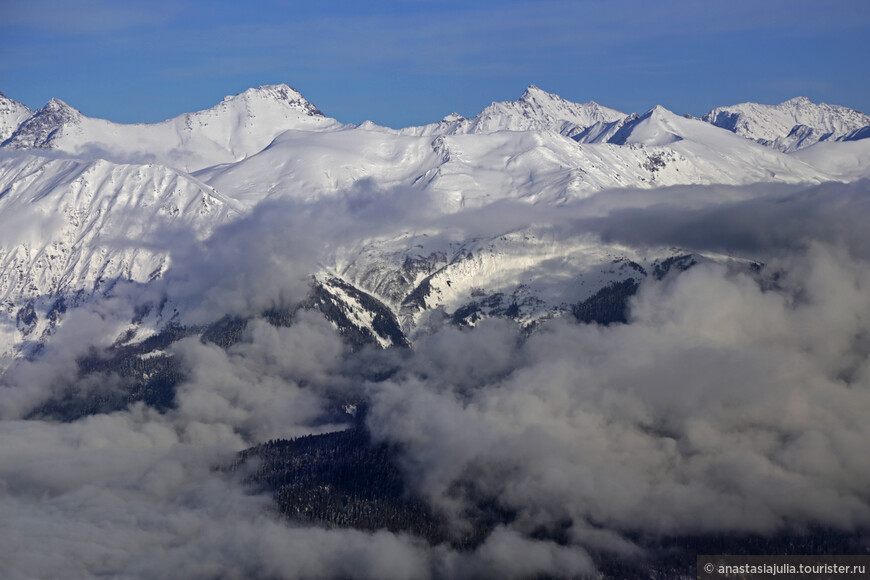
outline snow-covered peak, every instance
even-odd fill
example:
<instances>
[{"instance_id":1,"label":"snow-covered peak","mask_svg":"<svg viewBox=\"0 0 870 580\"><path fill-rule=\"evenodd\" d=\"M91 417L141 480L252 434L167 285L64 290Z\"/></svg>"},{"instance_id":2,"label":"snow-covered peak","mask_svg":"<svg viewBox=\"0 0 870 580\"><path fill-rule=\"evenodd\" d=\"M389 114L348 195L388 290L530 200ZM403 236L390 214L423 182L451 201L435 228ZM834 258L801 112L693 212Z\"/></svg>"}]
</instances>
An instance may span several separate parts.
<instances>
[{"instance_id":1,"label":"snow-covered peak","mask_svg":"<svg viewBox=\"0 0 870 580\"><path fill-rule=\"evenodd\" d=\"M53 98L39 111L46 113L60 113L62 112L77 113L81 114L75 109L62 100L57 98Z\"/></svg>"},{"instance_id":2,"label":"snow-covered peak","mask_svg":"<svg viewBox=\"0 0 870 580\"><path fill-rule=\"evenodd\" d=\"M806 106L814 104L808 97L802 96L798 96L781 103L782 107L788 105L795 107L799 107Z\"/></svg>"},{"instance_id":3,"label":"snow-covered peak","mask_svg":"<svg viewBox=\"0 0 870 580\"><path fill-rule=\"evenodd\" d=\"M33 114L29 108L22 104L14 100L7 97L2 93L0 93L0 144L4 141L27 119Z\"/></svg>"},{"instance_id":4,"label":"snow-covered peak","mask_svg":"<svg viewBox=\"0 0 870 580\"><path fill-rule=\"evenodd\" d=\"M466 119L465 117L455 112L453 112L443 118L441 122L452 123L458 122Z\"/></svg>"},{"instance_id":5,"label":"snow-covered peak","mask_svg":"<svg viewBox=\"0 0 870 580\"><path fill-rule=\"evenodd\" d=\"M776 105L766 105L755 103L743 103L726 107L719 107L704 115L703 120L765 145L787 152L797 150L821 141L832 141L840 139L850 133L870 125L870 116L851 108L823 103L815 103L806 97L796 97Z\"/></svg>"},{"instance_id":6,"label":"snow-covered peak","mask_svg":"<svg viewBox=\"0 0 870 580\"><path fill-rule=\"evenodd\" d=\"M617 110L602 106L592 101L584 103L574 103L531 84L517 101L494 102L473 118L465 118L455 113L446 117L442 121L421 127L413 127L400 131L405 134L418 135L484 134L505 130L516 131L553 131L572 137L587 128L598 123L612 123L625 118L625 114Z\"/></svg>"},{"instance_id":7,"label":"snow-covered peak","mask_svg":"<svg viewBox=\"0 0 870 580\"><path fill-rule=\"evenodd\" d=\"M610 143L619 145L634 144L640 144L654 146L666 145L683 139L685 121L693 121L678 116L660 105L656 105L644 114L627 120L617 132L609 139Z\"/></svg>"},{"instance_id":8,"label":"snow-covered peak","mask_svg":"<svg viewBox=\"0 0 870 580\"><path fill-rule=\"evenodd\" d=\"M297 90L284 83L273 85L262 85L258 87L252 87L238 94L225 97L225 101L239 97L255 97L268 98L281 101L294 101L305 100L301 93Z\"/></svg>"},{"instance_id":9,"label":"snow-covered peak","mask_svg":"<svg viewBox=\"0 0 870 580\"><path fill-rule=\"evenodd\" d=\"M52 98L47 104L19 125L16 129L3 144L4 147L14 149L51 148L63 135L68 127L80 123L85 117L77 110L60 99Z\"/></svg>"},{"instance_id":10,"label":"snow-covered peak","mask_svg":"<svg viewBox=\"0 0 870 580\"><path fill-rule=\"evenodd\" d=\"M778 151L768 148L698 119L677 115L662 106L656 106L642 115L629 117L607 142L612 145L646 149L650 161L643 166L655 174L656 183L663 184L670 180L674 183L727 183L736 184L766 181L817 182L833 179L831 175L825 173Z\"/></svg>"},{"instance_id":11,"label":"snow-covered peak","mask_svg":"<svg viewBox=\"0 0 870 580\"><path fill-rule=\"evenodd\" d=\"M249 89L241 93L225 97L222 101L212 108L184 115L164 122L177 125L183 123L189 129L198 128L209 133L235 131L241 128L248 128L246 132L263 133L271 133L277 128L279 132L291 129L308 129L337 124L335 120L326 118L321 111L307 100L296 90L285 84L269 85ZM219 141L225 137L214 135L213 138Z\"/></svg>"},{"instance_id":12,"label":"snow-covered peak","mask_svg":"<svg viewBox=\"0 0 870 580\"><path fill-rule=\"evenodd\" d=\"M243 102L250 106L253 103L276 103L289 109L295 110L304 115L311 116L324 117L323 113L316 107L304 98L300 92L286 84L266 85L249 89L239 94L227 96L223 99L222 104Z\"/></svg>"},{"instance_id":13,"label":"snow-covered peak","mask_svg":"<svg viewBox=\"0 0 870 580\"><path fill-rule=\"evenodd\" d=\"M218 164L241 160L262 150L280 134L289 130L315 131L336 129L343 127L338 121L326 117L297 91L286 85L270 85L252 89L239 94L226 97L214 107L153 124L117 124L106 120L89 118L58 99L54 99L19 127L3 146L12 149L50 148L83 158L100 158L118 162L148 163L157 162L187 171L194 171Z\"/></svg>"},{"instance_id":14,"label":"snow-covered peak","mask_svg":"<svg viewBox=\"0 0 870 580\"><path fill-rule=\"evenodd\" d=\"M551 129L566 135L599 122L612 122L624 118L625 114L619 111L602 106L592 101L584 103L577 103L566 100L555 94L549 93L532 84L526 90L518 101L494 102L476 117L478 132L490 132L503 129L518 130Z\"/></svg>"},{"instance_id":15,"label":"snow-covered peak","mask_svg":"<svg viewBox=\"0 0 870 580\"><path fill-rule=\"evenodd\" d=\"M538 118L548 118L574 121L578 124L588 126L600 121L611 122L626 117L625 113L617 110L602 106L594 101L579 103L569 101L555 94L546 91L534 85L530 85L516 102L507 101L500 103L493 103L493 107L502 108L509 107L514 104L524 103L529 105L523 109Z\"/></svg>"},{"instance_id":16,"label":"snow-covered peak","mask_svg":"<svg viewBox=\"0 0 870 580\"><path fill-rule=\"evenodd\" d=\"M527 88L521 96L519 100L529 102L539 99L548 100L554 97L558 98L558 96L550 94L537 86L533 84L527 87Z\"/></svg>"}]
</instances>

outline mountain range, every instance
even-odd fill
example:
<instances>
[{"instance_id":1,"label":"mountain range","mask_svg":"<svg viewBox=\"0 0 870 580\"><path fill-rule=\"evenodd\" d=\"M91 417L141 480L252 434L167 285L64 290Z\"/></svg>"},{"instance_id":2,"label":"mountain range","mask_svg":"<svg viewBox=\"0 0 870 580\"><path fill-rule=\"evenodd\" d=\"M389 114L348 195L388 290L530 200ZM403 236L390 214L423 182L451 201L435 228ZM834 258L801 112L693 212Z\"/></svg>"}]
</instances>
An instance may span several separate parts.
<instances>
[{"instance_id":1,"label":"mountain range","mask_svg":"<svg viewBox=\"0 0 870 580\"><path fill-rule=\"evenodd\" d=\"M591 102L576 104L531 85L516 101L495 102L472 118L453 114L428 125L400 128L347 124L328 117L288 85L249 89L209 109L153 124L126 125L88 117L57 98L36 112L0 94L0 526L0 575L12 577L467 578L494 577L695 578L698 554L861 554L868 544L870 466L865 453L870 434L870 248L865 231L870 219L870 122L862 112L797 98L776 106L741 103L694 118L657 106L631 115Z\"/></svg>"},{"instance_id":2,"label":"mountain range","mask_svg":"<svg viewBox=\"0 0 870 580\"><path fill-rule=\"evenodd\" d=\"M419 229L379 235L319 258L314 274L334 294L342 283L384 304L411 340L425 317L436 311L469 323L463 312L475 311L475 318L507 312L525 324L564 313L608 285L622 281L684 252L674 249L655 253L561 238L531 226L458 234L450 239L427 232L421 222L510 202L545 208L580 202L607 190L705 184L742 185L757 183L814 184L866 176L869 117L853 110L797 98L775 106L748 103L715 109L700 119L677 115L660 106L631 115L590 102L578 105L531 85L518 100L494 103L472 119L453 114L434 124L395 130L367 122L357 126L330 119L289 85L263 86L226 98L213 108L153 124L124 125L87 117L57 98L35 113L5 96L0 101L0 122L5 138L0 147L0 261L1 349L7 360L31 350L49 336L56 323L51 314L58 300L82 302L121 281L146 283L162 278L172 264L172 250L156 242L171 230L204 242L218 227L242 218L263 202L333 203L363 189L397 196L410 205ZM393 340L370 329L373 314L356 302L342 307L381 345ZM155 315L149 335L174 318Z\"/></svg>"}]
</instances>

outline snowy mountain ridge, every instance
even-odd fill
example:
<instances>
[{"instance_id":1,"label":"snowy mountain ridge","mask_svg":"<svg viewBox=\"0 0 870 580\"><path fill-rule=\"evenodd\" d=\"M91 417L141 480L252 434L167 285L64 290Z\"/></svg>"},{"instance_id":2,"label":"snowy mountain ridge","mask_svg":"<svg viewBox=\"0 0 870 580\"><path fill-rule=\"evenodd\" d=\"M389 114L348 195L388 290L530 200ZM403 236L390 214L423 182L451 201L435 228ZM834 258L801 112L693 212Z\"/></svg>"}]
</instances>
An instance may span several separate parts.
<instances>
[{"instance_id":1,"label":"snowy mountain ridge","mask_svg":"<svg viewBox=\"0 0 870 580\"><path fill-rule=\"evenodd\" d=\"M786 152L802 149L821 141L833 141L842 140L852 133L870 125L870 116L850 108L822 103L815 103L806 97L797 97L775 105L767 105L755 103L742 103L735 105L715 108L702 117L703 120L770 147Z\"/></svg>"},{"instance_id":2,"label":"snowy mountain ridge","mask_svg":"<svg viewBox=\"0 0 870 580\"><path fill-rule=\"evenodd\" d=\"M648 190L664 186L769 183L811 184L858 178L868 174L864 140L821 143L789 155L702 120L679 116L659 105L642 114L628 115L593 103L574 104L531 85L518 100L495 103L470 120L454 114L431 126L394 130L367 123L353 127L329 118L288 85L273 85L228 97L213 108L155 124L122 125L88 117L56 98L21 123L0 150L0 356L20 356L49 336L59 319L56 304L77 304L99 299L117 281L146 285L163 277L172 265L170 247L152 242L174 230L202 243L219 227L249 215L264 201L294 204L301 209L344 200L352 207L383 204L383 210L402 212L418 225L508 203L555 209L619 189ZM509 316L525 325L565 313L610 285L635 284L660 262L681 257L679 248L640 249L610 246L590 237L554 239L551 231L505 224L497 231L415 231L411 224L399 223L322 255L312 304L343 318L330 320L347 332L380 345L401 344L439 318L468 326L487 316ZM183 304L169 304L167 312L147 322L153 325L167 325ZM17 119L28 111L7 98L4 119ZM819 148L838 145L833 155Z\"/></svg>"},{"instance_id":3,"label":"snowy mountain ridge","mask_svg":"<svg viewBox=\"0 0 870 580\"><path fill-rule=\"evenodd\" d=\"M574 103L554 94L549 93L534 85L530 85L517 101L494 102L473 118L466 118L453 112L439 122L419 127L401 129L402 134L423 135L485 134L504 130L515 131L549 130L570 137L597 123L611 123L626 117L626 114L591 101L584 103Z\"/></svg>"},{"instance_id":4,"label":"snowy mountain ridge","mask_svg":"<svg viewBox=\"0 0 870 580\"><path fill-rule=\"evenodd\" d=\"M53 99L35 114L23 105L0 95L0 141L5 149L49 148L86 158L97 156L120 162L160 162L191 172L218 164L237 161L263 150L280 133L287 130L333 130L352 127L326 117L297 91L285 84L260 86L226 98L211 109L181 115L160 123L124 125L87 117L61 100ZM516 101L493 102L472 119L453 113L438 122L416 127L389 129L366 121L360 128L410 136L431 136L465 134L486 134L501 131L551 131L584 143L611 142L624 125L650 113L629 115L594 102L574 103L531 84ZM703 121L784 152L796 151L821 141L846 141L863 139L870 135L870 116L850 108L813 102L805 97L797 97L776 105L748 103L716 108L702 117Z\"/></svg>"},{"instance_id":5,"label":"snowy mountain ridge","mask_svg":"<svg viewBox=\"0 0 870 580\"><path fill-rule=\"evenodd\" d=\"M54 99L22 123L1 146L6 149L20 150L35 149L50 149L85 158L100 158L123 163L159 163L187 171L193 171L220 163L237 161L262 150L280 133L289 129L318 131L342 128L339 122L326 117L297 91L286 85L271 85L247 90L237 95L226 97L221 103L207 110L184 114L160 123L126 125L88 117L58 99Z\"/></svg>"},{"instance_id":6,"label":"snowy mountain ridge","mask_svg":"<svg viewBox=\"0 0 870 580\"><path fill-rule=\"evenodd\" d=\"M0 157L0 334L0 357L9 356L23 346L36 344L50 333L60 318L59 310L102 294L118 281L147 282L161 277L171 264L168 245L154 244L159 239L165 239L173 231L198 239L205 239L215 227L235 216L232 202L194 178L161 165L121 165L98 159L90 161L7 153Z\"/></svg>"},{"instance_id":7,"label":"snowy mountain ridge","mask_svg":"<svg viewBox=\"0 0 870 580\"><path fill-rule=\"evenodd\" d=\"M26 106L14 100L8 98L0 92L0 144L4 141L25 121L34 113Z\"/></svg>"}]
</instances>

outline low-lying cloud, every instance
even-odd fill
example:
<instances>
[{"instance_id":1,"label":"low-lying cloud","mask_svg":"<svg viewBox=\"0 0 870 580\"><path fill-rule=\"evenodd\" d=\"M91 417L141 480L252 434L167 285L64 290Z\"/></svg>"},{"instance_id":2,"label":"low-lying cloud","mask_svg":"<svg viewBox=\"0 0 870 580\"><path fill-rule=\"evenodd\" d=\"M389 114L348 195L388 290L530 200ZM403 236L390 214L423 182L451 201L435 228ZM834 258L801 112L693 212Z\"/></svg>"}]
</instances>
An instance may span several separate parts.
<instances>
[{"instance_id":1,"label":"low-lying cloud","mask_svg":"<svg viewBox=\"0 0 870 580\"><path fill-rule=\"evenodd\" d=\"M862 450L870 435L865 419L870 409L870 392L867 333L870 322L870 268L828 248L815 247L795 267L804 269L799 302L780 292L762 291L755 281L717 265L701 265L666 282L648 284L632 302L631 324L604 328L559 320L551 323L512 350L513 369L458 382L429 374L430 345L423 340L399 379L370 385L373 403L369 427L381 438L403 444L407 468L419 490L445 509L460 514L466 506L455 485L467 478L520 515L514 525L526 533L570 520L572 535L580 544L605 530L675 535L732 532L758 533L791 532L813 524L850 531L870 523L867 486L870 481L870 464ZM482 366L499 365L488 349L488 340L454 342L454 352L436 348L441 361L479 359ZM483 326L466 334L484 336L494 329Z\"/></svg>"},{"instance_id":2,"label":"low-lying cloud","mask_svg":"<svg viewBox=\"0 0 870 580\"><path fill-rule=\"evenodd\" d=\"M0 561L7 576L243 578L248 577L378 578L575 576L595 570L589 552L642 553L631 537L798 532L814 527L850 532L870 527L870 422L870 254L864 237L870 184L861 183L811 188L676 188L643 192L606 192L558 210L506 204L468 216L415 215L410 201L395 209L392 194L356 192L355 197L311 204L272 202L220 230L202 246L178 249L165 285L174 297L201 297L200 320L212 320L224 314L253 315L270 306L301 300L312 271L329 253L404 229L443 227L468 234L479 220L481 230L548 224L558 236L590 235L634 247L676 247L765 261L761 272L740 271L718 262L703 262L685 272L645 282L630 303L629 324L605 327L556 318L528 336L510 320L487 320L471 330L445 326L406 350L349 352L330 323L317 313L298 312L292 326L280 329L254 318L241 341L226 350L190 337L169 348L186 370L173 409L160 413L143 405L65 423L21 420L38 404L73 384L75 360L91 345L108 346L119 331L114 313L132 311L132 305L72 310L40 358L20 364L3 377L0 430ZM476 550L462 552L401 534L307 527L278 520L269 510L270 498L246 493L236 480L213 469L243 448L267 440L343 428L342 422L323 422L336 393L368 401L367 425L376 440L396 443L408 486L460 530L473 503L483 496L516 516L496 527ZM366 380L359 371L376 365L395 370L386 381ZM563 542L547 541L558 530Z\"/></svg>"},{"instance_id":3,"label":"low-lying cloud","mask_svg":"<svg viewBox=\"0 0 870 580\"><path fill-rule=\"evenodd\" d=\"M693 191L689 186L666 190L660 201L650 206L616 208L605 216L584 224L607 241L616 241L631 245L664 246L672 245L688 249L738 253L759 257L804 251L812 242L846 246L855 255L864 259L870 258L870 243L862 231L870 216L870 183L866 180L851 184L824 184L808 189L789 187L772 188L750 198L723 201L719 196L709 200L697 200L703 204L688 208L679 203L681 191ZM728 188L740 192L742 188ZM705 188L693 188L701 192Z\"/></svg>"}]
</instances>

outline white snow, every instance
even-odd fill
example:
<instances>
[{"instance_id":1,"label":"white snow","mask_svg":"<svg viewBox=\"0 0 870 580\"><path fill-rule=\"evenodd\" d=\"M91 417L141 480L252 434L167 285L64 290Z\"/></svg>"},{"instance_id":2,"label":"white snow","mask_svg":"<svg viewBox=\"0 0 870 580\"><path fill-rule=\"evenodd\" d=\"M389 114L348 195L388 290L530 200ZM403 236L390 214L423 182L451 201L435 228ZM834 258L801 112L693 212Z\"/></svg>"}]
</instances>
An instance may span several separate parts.
<instances>
[{"instance_id":1,"label":"white snow","mask_svg":"<svg viewBox=\"0 0 870 580\"><path fill-rule=\"evenodd\" d=\"M162 275L170 265L166 234L176 229L200 239L207 237L215 227L236 215L230 202L194 178L160 165L121 165L102 160L89 161L46 157L25 153L0 154L0 319L0 346L6 345L0 355L8 354L9 346L25 338L37 338L46 330L47 314L59 297L71 297L81 290L87 295L104 291L116 281L146 282ZM14 320L20 308L28 302L34 305L41 323L25 337L18 334ZM10 341L10 332L19 337Z\"/></svg>"},{"instance_id":2,"label":"white snow","mask_svg":"<svg viewBox=\"0 0 870 580\"><path fill-rule=\"evenodd\" d=\"M517 101L494 102L474 118L469 119L453 113L439 122L419 127L401 129L402 134L421 135L485 134L504 130L517 131L553 131L570 137L597 123L611 123L626 117L625 113L598 104L592 101L580 104L571 102L531 85Z\"/></svg>"},{"instance_id":3,"label":"white snow","mask_svg":"<svg viewBox=\"0 0 870 580\"><path fill-rule=\"evenodd\" d=\"M833 176L842 181L853 181L864 178L870 178L870 139L866 138L855 141L829 142L820 142L791 154L792 157Z\"/></svg>"},{"instance_id":4,"label":"white snow","mask_svg":"<svg viewBox=\"0 0 870 580\"><path fill-rule=\"evenodd\" d=\"M691 184L812 183L870 177L870 139L838 142L825 141L788 154L745 138L775 141L793 120L852 134L867 117L850 110L796 99L773 108L754 104L736 105L737 133L656 107L641 115L628 115L593 103L572 103L532 86L518 100L495 103L470 120L454 114L433 125L395 130L368 123L355 127L327 118L290 86L280 85L253 89L228 98L213 108L152 125L122 125L87 117L56 98L21 124L24 107L0 98L3 127L21 123L0 152L0 357L14 355L18 346L52 331L47 315L59 297L99 295L114 280L144 283L161 276L171 266L164 232L174 229L202 241L219 225L237 219L265 199L288 197L305 204L330 196L365 196L379 190L405 197L421 222L505 201L557 208L580 199L612 194L607 190ZM469 302L501 294L504 306L517 302L521 322L555 315L607 284L632 275L627 260L645 267L677 250L647 252L604 244L582 236L559 237L543 228L506 226L501 231L400 231L383 239L359 241L352 247L335 247L318 276L335 276L383 300L411 331L432 308L450 313ZM329 289L349 306L353 321L363 328L373 325L372 314L338 286ZM428 277L429 290L423 310L402 301ZM26 304L34 307L39 322L23 329L15 318ZM403 271L407 259L416 266ZM156 330L148 327L137 338Z\"/></svg>"},{"instance_id":5,"label":"white snow","mask_svg":"<svg viewBox=\"0 0 870 580\"><path fill-rule=\"evenodd\" d=\"M19 125L32 115L32 111L26 106L11 99L0 93L0 143L9 138Z\"/></svg>"},{"instance_id":6,"label":"white snow","mask_svg":"<svg viewBox=\"0 0 870 580\"><path fill-rule=\"evenodd\" d=\"M755 103L746 103L716 108L704 115L703 120L736 133L737 134L782 151L794 151L811 145L820 141L833 141L841 138L856 130L870 125L870 116L850 108L822 103L814 103L805 97L797 97L776 105L767 105Z\"/></svg>"},{"instance_id":7,"label":"white snow","mask_svg":"<svg viewBox=\"0 0 870 580\"><path fill-rule=\"evenodd\" d=\"M333 130L342 126L338 121L325 117L299 93L285 84L251 89L238 95L226 97L221 103L208 110L187 114L156 124L119 124L101 119L89 118L60 100L54 99L20 127L4 146L12 149L48 148L85 158L99 158L120 162L144 163L156 162L189 172L220 163L237 161L262 150L279 134L289 129L308 130Z\"/></svg>"}]
</instances>

